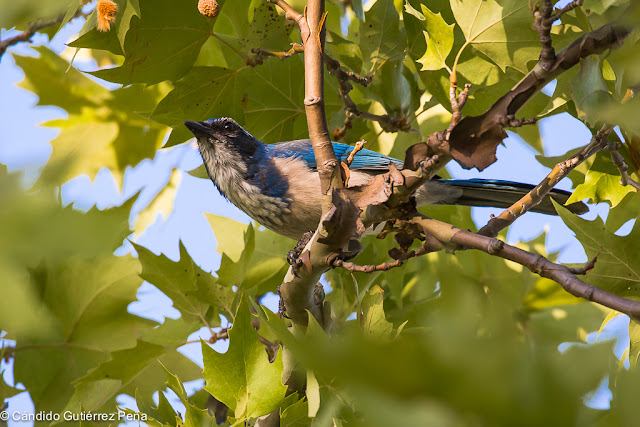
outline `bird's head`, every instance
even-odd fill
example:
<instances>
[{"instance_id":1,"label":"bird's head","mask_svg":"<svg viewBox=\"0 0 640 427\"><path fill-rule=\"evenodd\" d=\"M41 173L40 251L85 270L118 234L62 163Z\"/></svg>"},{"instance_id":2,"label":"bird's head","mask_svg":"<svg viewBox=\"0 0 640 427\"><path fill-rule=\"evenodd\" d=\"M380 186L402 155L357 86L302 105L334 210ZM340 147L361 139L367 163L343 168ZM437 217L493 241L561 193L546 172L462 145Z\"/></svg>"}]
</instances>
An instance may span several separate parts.
<instances>
[{"instance_id":1,"label":"bird's head","mask_svg":"<svg viewBox=\"0 0 640 427\"><path fill-rule=\"evenodd\" d=\"M262 143L254 137L231 118L217 118L200 122L192 121L184 121L185 126L193 133L197 140L202 156L213 157L235 156L239 157L245 161L253 155Z\"/></svg>"},{"instance_id":2,"label":"bird's head","mask_svg":"<svg viewBox=\"0 0 640 427\"><path fill-rule=\"evenodd\" d=\"M211 179L224 195L230 194L237 182L244 179L249 171L254 169L260 157L257 152L261 152L262 143L254 137L231 118L218 118L200 122L190 121L184 121L185 125L195 136L207 171Z\"/></svg>"}]
</instances>

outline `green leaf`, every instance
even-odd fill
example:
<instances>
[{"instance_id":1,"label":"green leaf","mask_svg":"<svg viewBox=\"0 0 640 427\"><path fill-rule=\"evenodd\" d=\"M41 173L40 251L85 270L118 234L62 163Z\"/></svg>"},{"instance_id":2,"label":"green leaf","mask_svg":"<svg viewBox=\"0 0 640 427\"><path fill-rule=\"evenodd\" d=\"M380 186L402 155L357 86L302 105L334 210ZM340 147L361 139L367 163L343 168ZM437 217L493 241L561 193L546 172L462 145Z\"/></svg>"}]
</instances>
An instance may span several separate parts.
<instances>
[{"instance_id":1,"label":"green leaf","mask_svg":"<svg viewBox=\"0 0 640 427\"><path fill-rule=\"evenodd\" d=\"M9 0L1 0L0 7L2 11L0 15L0 28L4 28L9 29L15 27L20 30L24 30L28 23L42 19L45 20L50 19L54 19L61 14L64 14L70 4L70 0L53 0L46 2L27 0L18 2Z\"/></svg>"},{"instance_id":2,"label":"green leaf","mask_svg":"<svg viewBox=\"0 0 640 427\"><path fill-rule=\"evenodd\" d=\"M307 401L303 398L289 406L288 406L281 411L280 422L282 427L304 427L310 425L311 421L308 416L308 406Z\"/></svg>"},{"instance_id":3,"label":"green leaf","mask_svg":"<svg viewBox=\"0 0 640 427\"><path fill-rule=\"evenodd\" d=\"M274 292L276 288L281 282L289 266L286 260L286 255L291 246L291 241L268 230L255 231L254 227L223 217L207 214L206 215L218 243L217 250L222 256L221 264L218 272L219 280L227 286L236 286L252 294L263 294L267 292Z\"/></svg>"},{"instance_id":4,"label":"green leaf","mask_svg":"<svg viewBox=\"0 0 640 427\"><path fill-rule=\"evenodd\" d=\"M116 68L99 70L91 74L108 81L124 84L138 83L153 84L166 80L177 80L190 70L198 55L200 48L210 36L210 22L198 12L196 1L180 2L169 0L140 0L138 16L130 16L130 24L124 43L125 61L123 65Z\"/></svg>"},{"instance_id":5,"label":"green leaf","mask_svg":"<svg viewBox=\"0 0 640 427\"><path fill-rule=\"evenodd\" d=\"M159 215L166 221L174 208L175 199L181 179L181 173L179 169L174 168L170 176L168 183L162 188L145 208L139 212L134 222L133 228L136 237L141 235L149 226L153 224Z\"/></svg>"},{"instance_id":6,"label":"green leaf","mask_svg":"<svg viewBox=\"0 0 640 427\"><path fill-rule=\"evenodd\" d=\"M39 58L14 56L17 64L25 71L25 79L20 85L39 96L39 105L54 105L67 110L70 114L68 119L53 120L44 125L61 128L61 134L52 141L53 153L42 174L41 181L50 181L58 185L81 174L88 174L92 179L101 168L107 167L121 186L126 167L137 165L143 159L153 157L164 139L165 128L146 119L144 113L151 111L157 102L166 92L164 84L144 88L139 85L110 91L81 74L74 68L69 68L68 62L43 46L35 49L41 54Z\"/></svg>"},{"instance_id":7,"label":"green leaf","mask_svg":"<svg viewBox=\"0 0 640 427\"><path fill-rule=\"evenodd\" d=\"M595 158L595 160L586 174L584 182L576 187L571 197L567 200L567 204L587 199L594 203L599 203L605 201L609 201L612 207L616 207L628 194L635 191L632 186L621 186L620 181L621 177L618 169L612 162L608 153L599 153Z\"/></svg>"},{"instance_id":8,"label":"green leaf","mask_svg":"<svg viewBox=\"0 0 640 427\"><path fill-rule=\"evenodd\" d=\"M312 370L306 370L306 392L308 412L308 417L312 418L316 417L318 411L321 403L320 398L320 391L318 381L315 376Z\"/></svg>"},{"instance_id":9,"label":"green leaf","mask_svg":"<svg viewBox=\"0 0 640 427\"><path fill-rule=\"evenodd\" d=\"M533 17L528 3L518 0L451 0L451 8L468 44L470 44L489 58L505 72L507 67L511 67L523 73L528 71L526 65L528 61L537 60L540 52L540 46L537 33L532 27Z\"/></svg>"},{"instance_id":10,"label":"green leaf","mask_svg":"<svg viewBox=\"0 0 640 427\"><path fill-rule=\"evenodd\" d=\"M183 79L174 85L174 89L160 102L152 114L151 119L174 128L168 146L174 145L194 137L182 123L186 119L197 121L202 121L212 118L229 116L240 122L244 121L241 100L244 93L244 86L240 78L239 70L234 71L217 67L194 67Z\"/></svg>"},{"instance_id":11,"label":"green leaf","mask_svg":"<svg viewBox=\"0 0 640 427\"><path fill-rule=\"evenodd\" d=\"M373 74L380 65L385 61L394 58L398 55L398 60L402 59L399 55L402 53L406 45L406 37L399 24L399 16L394 4L393 0L377 0L373 5L365 14L365 24L361 26L360 40L359 45L365 62L364 66L368 74Z\"/></svg>"},{"instance_id":12,"label":"green leaf","mask_svg":"<svg viewBox=\"0 0 640 427\"><path fill-rule=\"evenodd\" d=\"M624 237L615 235L606 229L602 220L598 217L593 221L584 220L571 213L565 208L554 202L557 211L565 223L574 233L583 246L589 259L599 256L594 268L587 276L588 282L605 290L624 297L640 297L640 253L635 249L640 238L640 227L637 223L630 234Z\"/></svg>"},{"instance_id":13,"label":"green leaf","mask_svg":"<svg viewBox=\"0 0 640 427\"><path fill-rule=\"evenodd\" d=\"M383 308L384 291L380 287L376 285L363 297L362 304L363 316L361 320L361 324L365 335L373 338L384 339L390 338L393 327L391 323L386 320Z\"/></svg>"},{"instance_id":14,"label":"green leaf","mask_svg":"<svg viewBox=\"0 0 640 427\"><path fill-rule=\"evenodd\" d=\"M630 320L629 327L630 346L629 349L629 361L631 369L635 369L638 365L640 358L640 324L634 320Z\"/></svg>"},{"instance_id":15,"label":"green leaf","mask_svg":"<svg viewBox=\"0 0 640 427\"><path fill-rule=\"evenodd\" d=\"M45 46L40 46L33 49L39 53L39 57L13 55L15 62L25 72L25 79L18 85L21 87L32 92L38 96L38 105L53 105L64 109L71 114L80 114L86 106L95 107L102 105L110 96L109 90L92 81L74 68L69 69L69 63Z\"/></svg>"},{"instance_id":16,"label":"green leaf","mask_svg":"<svg viewBox=\"0 0 640 427\"><path fill-rule=\"evenodd\" d=\"M14 374L29 391L34 403L39 409L60 412L65 408L74 391L68 385L108 358L109 352L132 347L136 341L136 330L152 326L153 322L130 314L127 310L128 305L135 300L137 290L141 283L138 277L139 263L131 257L121 258L109 254L87 260L71 257L60 263L45 262L31 271L31 281L30 286L39 297L32 306L31 310L47 313L50 319L45 328L46 335L19 330L15 335L16 351L20 355L15 359ZM99 402L115 410L115 394L111 400ZM21 302L12 300L13 305ZM57 390L53 395L50 390Z\"/></svg>"},{"instance_id":17,"label":"green leaf","mask_svg":"<svg viewBox=\"0 0 640 427\"><path fill-rule=\"evenodd\" d=\"M4 403L5 399L7 399L23 392L24 391L8 385L5 381L3 375L5 371L0 371L0 402Z\"/></svg>"},{"instance_id":18,"label":"green leaf","mask_svg":"<svg viewBox=\"0 0 640 427\"><path fill-rule=\"evenodd\" d=\"M102 32L94 28L81 35L75 40L68 44L68 46L78 48L78 49L85 48L107 51L115 55L124 55L122 48L116 34L114 31Z\"/></svg>"},{"instance_id":19,"label":"green leaf","mask_svg":"<svg viewBox=\"0 0 640 427\"><path fill-rule=\"evenodd\" d=\"M163 364L162 368L164 369L167 379L166 386L175 393L186 408L186 412L184 415L184 427L198 427L208 425L215 425L215 420L209 414L207 410L196 407L190 400L182 383L178 377L171 373ZM180 419L178 415L177 419L179 423Z\"/></svg>"},{"instance_id":20,"label":"green leaf","mask_svg":"<svg viewBox=\"0 0 640 427\"><path fill-rule=\"evenodd\" d=\"M422 70L438 70L442 68L447 68L446 64L446 60L453 46L454 38L454 24L448 25L443 18L440 13L436 14L432 13L423 3L422 8L423 18L425 29L423 32L427 45L427 49L423 56L418 61L422 66Z\"/></svg>"},{"instance_id":21,"label":"green leaf","mask_svg":"<svg viewBox=\"0 0 640 427\"><path fill-rule=\"evenodd\" d=\"M602 60L597 58L586 58L580 62L580 70L577 76L570 83L571 90L578 114L578 118L592 125L602 120L600 116L599 111L611 98L605 81L603 76L602 65Z\"/></svg>"},{"instance_id":22,"label":"green leaf","mask_svg":"<svg viewBox=\"0 0 640 427\"><path fill-rule=\"evenodd\" d=\"M530 310L540 310L545 308L563 305L583 303L585 301L570 294L566 291L557 283L549 279L544 278L540 278L536 283L533 289L524 297L522 302L524 307Z\"/></svg>"},{"instance_id":23,"label":"green leaf","mask_svg":"<svg viewBox=\"0 0 640 427\"><path fill-rule=\"evenodd\" d=\"M362 53L358 44L346 39L335 33L329 31L327 35L328 41L326 45L326 49L330 56L336 59L339 59L340 63L345 65L358 74L361 70L363 61Z\"/></svg>"},{"instance_id":24,"label":"green leaf","mask_svg":"<svg viewBox=\"0 0 640 427\"><path fill-rule=\"evenodd\" d=\"M122 50L124 51L126 36L129 30L133 16L141 17L141 12L139 2L139 0L121 0L119 6L121 12L120 19L116 21L117 37ZM121 4L124 3L124 6Z\"/></svg>"},{"instance_id":25,"label":"green leaf","mask_svg":"<svg viewBox=\"0 0 640 427\"><path fill-rule=\"evenodd\" d=\"M176 262L171 261L163 255L156 255L144 247L133 244L138 254L142 269L141 277L154 285L172 299L174 307L179 310L184 318L188 321L202 321L201 325L219 326L218 309L229 317L234 294L232 289L221 285L211 274L204 271L193 262L180 241L180 260Z\"/></svg>"},{"instance_id":26,"label":"green leaf","mask_svg":"<svg viewBox=\"0 0 640 427\"><path fill-rule=\"evenodd\" d=\"M304 85L300 84L300 76L304 75L303 59L300 54L285 61L280 61L275 58L270 58L262 65L249 70L243 74L245 86L241 104L243 108L245 121L251 124L250 133L263 142L269 143L307 138L308 132L303 102L304 98Z\"/></svg>"},{"instance_id":27,"label":"green leaf","mask_svg":"<svg viewBox=\"0 0 640 427\"><path fill-rule=\"evenodd\" d=\"M258 335L251 323L251 316L248 304L243 296L238 308L233 326L229 331L229 350L223 354L218 353L202 340L202 346L204 365L205 390L232 409L237 420L265 415L277 409L285 395L286 386L282 385L281 380L283 369L282 352L279 352L274 363L269 363L268 356L259 340Z\"/></svg>"},{"instance_id":28,"label":"green leaf","mask_svg":"<svg viewBox=\"0 0 640 427\"><path fill-rule=\"evenodd\" d=\"M158 403L155 408L144 399L136 391L136 403L140 412L146 414L149 418L146 423L155 427L170 425L175 426L176 424L176 414L174 410L163 392L158 393Z\"/></svg>"},{"instance_id":29,"label":"green leaf","mask_svg":"<svg viewBox=\"0 0 640 427\"><path fill-rule=\"evenodd\" d=\"M217 243L217 251L221 254L227 254L235 263L239 260L246 246L242 236L247 232L249 225L237 221L229 218L211 214L205 214L206 217L215 235Z\"/></svg>"}]
</instances>

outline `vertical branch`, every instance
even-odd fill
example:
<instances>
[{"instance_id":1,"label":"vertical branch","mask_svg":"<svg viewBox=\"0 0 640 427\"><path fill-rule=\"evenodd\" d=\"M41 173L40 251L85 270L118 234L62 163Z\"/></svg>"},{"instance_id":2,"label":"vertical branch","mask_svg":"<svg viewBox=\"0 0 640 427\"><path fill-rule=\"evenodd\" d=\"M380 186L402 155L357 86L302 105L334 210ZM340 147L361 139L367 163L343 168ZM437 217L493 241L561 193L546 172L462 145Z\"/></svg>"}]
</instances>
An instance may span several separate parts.
<instances>
[{"instance_id":1,"label":"vertical branch","mask_svg":"<svg viewBox=\"0 0 640 427\"><path fill-rule=\"evenodd\" d=\"M304 101L309 135L314 152L318 171L320 178L323 197L323 213L327 213L331 207L331 197L330 190L332 186L340 188L343 184L339 174L338 162L332 146L326 118L324 99L324 73L323 54L326 32L324 27L325 9L325 0L309 0L306 12L306 20L309 31L308 38L303 38L304 48L305 76L305 97Z\"/></svg>"}]
</instances>

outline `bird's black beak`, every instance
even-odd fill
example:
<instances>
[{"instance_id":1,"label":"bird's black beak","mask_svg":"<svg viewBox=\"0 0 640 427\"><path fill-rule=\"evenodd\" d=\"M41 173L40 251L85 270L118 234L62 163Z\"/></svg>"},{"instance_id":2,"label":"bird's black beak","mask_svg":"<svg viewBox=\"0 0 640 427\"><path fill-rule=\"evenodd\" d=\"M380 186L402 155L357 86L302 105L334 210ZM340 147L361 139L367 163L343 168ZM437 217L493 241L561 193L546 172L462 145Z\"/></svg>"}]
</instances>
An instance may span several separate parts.
<instances>
[{"instance_id":1,"label":"bird's black beak","mask_svg":"<svg viewBox=\"0 0 640 427\"><path fill-rule=\"evenodd\" d=\"M198 122L192 121L186 120L188 121L184 121L184 125L197 137L202 136L207 136L211 134L211 129L207 124L203 122Z\"/></svg>"}]
</instances>

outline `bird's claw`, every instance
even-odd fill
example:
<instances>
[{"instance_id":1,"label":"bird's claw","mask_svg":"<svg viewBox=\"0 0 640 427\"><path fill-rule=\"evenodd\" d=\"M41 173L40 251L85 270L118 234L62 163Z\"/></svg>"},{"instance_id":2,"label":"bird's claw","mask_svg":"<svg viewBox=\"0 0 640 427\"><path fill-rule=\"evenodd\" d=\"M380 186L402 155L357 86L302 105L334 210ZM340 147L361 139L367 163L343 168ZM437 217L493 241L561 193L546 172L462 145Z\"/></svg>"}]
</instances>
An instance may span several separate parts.
<instances>
[{"instance_id":1,"label":"bird's claw","mask_svg":"<svg viewBox=\"0 0 640 427\"><path fill-rule=\"evenodd\" d=\"M297 269L301 267L303 261L299 259L299 257L305 247L311 239L314 233L310 231L303 234L300 240L297 242L295 247L287 253L287 261L290 265L292 269L295 276L298 277L297 273Z\"/></svg>"}]
</instances>

